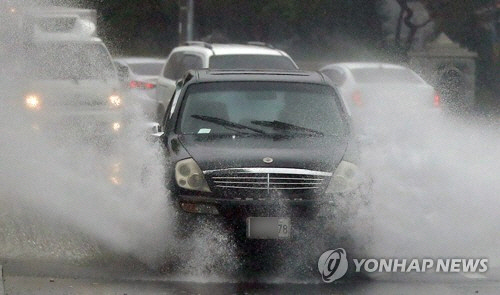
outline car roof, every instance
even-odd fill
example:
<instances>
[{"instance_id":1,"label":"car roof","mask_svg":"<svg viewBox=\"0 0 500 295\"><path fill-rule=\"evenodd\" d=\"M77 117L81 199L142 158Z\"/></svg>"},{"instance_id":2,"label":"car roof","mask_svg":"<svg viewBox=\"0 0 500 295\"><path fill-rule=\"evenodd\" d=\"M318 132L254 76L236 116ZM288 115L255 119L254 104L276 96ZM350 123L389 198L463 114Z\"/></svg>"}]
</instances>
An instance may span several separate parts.
<instances>
[{"instance_id":1,"label":"car roof","mask_svg":"<svg viewBox=\"0 0 500 295\"><path fill-rule=\"evenodd\" d=\"M325 69L330 68L334 66L340 66L349 69L358 69L377 68L381 68L402 69L408 69L405 67L400 65L387 63L375 62L346 62L342 63L335 63L327 65L321 69Z\"/></svg>"},{"instance_id":2,"label":"car roof","mask_svg":"<svg viewBox=\"0 0 500 295\"><path fill-rule=\"evenodd\" d=\"M244 54L267 55L283 55L281 51L276 49L263 46L250 45L232 44L212 44L212 48L216 56L217 55L221 55Z\"/></svg>"},{"instance_id":3,"label":"car roof","mask_svg":"<svg viewBox=\"0 0 500 295\"><path fill-rule=\"evenodd\" d=\"M265 46L254 45L238 44L224 44L212 43L214 44L199 42L199 43L194 41L192 45L188 45L176 47L173 51L185 51L202 52L208 55L271 55L278 56L282 55L287 56L283 51L273 48Z\"/></svg>"},{"instance_id":4,"label":"car roof","mask_svg":"<svg viewBox=\"0 0 500 295\"><path fill-rule=\"evenodd\" d=\"M144 57L121 57L117 58L114 58L114 61L116 61L128 64L143 63L163 63L167 60L164 58Z\"/></svg>"},{"instance_id":5,"label":"car roof","mask_svg":"<svg viewBox=\"0 0 500 295\"><path fill-rule=\"evenodd\" d=\"M66 43L64 42L70 43L72 42L77 43L100 44L104 44L102 40L98 37L91 37L75 35L67 34L51 34L51 35L33 38L33 42L37 44L52 43Z\"/></svg>"},{"instance_id":6,"label":"car roof","mask_svg":"<svg viewBox=\"0 0 500 295\"><path fill-rule=\"evenodd\" d=\"M226 81L259 81L282 82L288 82L305 83L331 85L321 72L317 72L296 70L298 71L268 70L227 70L205 69L197 70L190 71L185 75L186 82L195 83Z\"/></svg>"}]
</instances>

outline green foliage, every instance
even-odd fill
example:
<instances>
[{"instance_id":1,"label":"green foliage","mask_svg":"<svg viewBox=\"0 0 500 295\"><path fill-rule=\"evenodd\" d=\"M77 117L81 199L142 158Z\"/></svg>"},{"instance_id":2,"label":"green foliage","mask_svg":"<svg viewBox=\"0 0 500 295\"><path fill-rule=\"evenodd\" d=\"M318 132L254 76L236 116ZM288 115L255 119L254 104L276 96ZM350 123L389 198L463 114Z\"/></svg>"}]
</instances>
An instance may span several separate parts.
<instances>
[{"instance_id":1,"label":"green foliage","mask_svg":"<svg viewBox=\"0 0 500 295\"><path fill-rule=\"evenodd\" d=\"M484 40L481 40L480 32L481 28L480 23L480 17L474 12L478 9L492 1L484 0L463 0L459 1L439 0L422 0L430 11L432 17L440 30L445 32L452 39L468 47L473 50L476 50Z\"/></svg>"}]
</instances>

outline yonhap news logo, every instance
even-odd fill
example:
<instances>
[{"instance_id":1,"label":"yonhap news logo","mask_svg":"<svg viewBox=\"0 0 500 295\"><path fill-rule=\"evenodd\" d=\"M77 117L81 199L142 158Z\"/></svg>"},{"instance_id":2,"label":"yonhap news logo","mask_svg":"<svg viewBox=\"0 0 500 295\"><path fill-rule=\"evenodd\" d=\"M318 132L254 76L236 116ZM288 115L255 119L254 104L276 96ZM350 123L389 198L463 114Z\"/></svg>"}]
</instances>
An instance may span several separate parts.
<instances>
[{"instance_id":1,"label":"yonhap news logo","mask_svg":"<svg viewBox=\"0 0 500 295\"><path fill-rule=\"evenodd\" d=\"M362 272L367 273L424 273L428 271L439 273L485 273L488 269L488 258L439 258L435 259L427 258L420 259L382 258L378 259L372 258L364 259L352 259L351 267L354 266L354 272L358 273ZM341 278L346 274L349 267L349 262L346 250L342 248L336 248L338 249L325 251L319 258L318 263L318 269L325 283L330 283Z\"/></svg>"},{"instance_id":2,"label":"yonhap news logo","mask_svg":"<svg viewBox=\"0 0 500 295\"><path fill-rule=\"evenodd\" d=\"M318 269L322 276L322 280L327 283L330 283L341 278L346 274L348 267L348 263L345 249L339 248L338 249L326 251L320 257L318 263Z\"/></svg>"}]
</instances>

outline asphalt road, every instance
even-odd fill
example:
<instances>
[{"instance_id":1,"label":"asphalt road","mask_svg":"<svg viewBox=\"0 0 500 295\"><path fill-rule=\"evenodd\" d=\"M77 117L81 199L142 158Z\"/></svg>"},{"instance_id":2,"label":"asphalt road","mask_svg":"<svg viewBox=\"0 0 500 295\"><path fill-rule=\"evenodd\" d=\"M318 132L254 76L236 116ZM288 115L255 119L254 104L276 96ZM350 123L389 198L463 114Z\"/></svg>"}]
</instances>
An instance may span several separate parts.
<instances>
[{"instance_id":1,"label":"asphalt road","mask_svg":"<svg viewBox=\"0 0 500 295\"><path fill-rule=\"evenodd\" d=\"M106 265L78 265L65 262L39 261L3 260L3 278L5 294L212 294L349 294L498 294L500 290L500 279L490 279L490 276L500 278L498 270L492 270L486 277L465 277L459 274L445 274L441 275L425 274L399 274L390 276L384 275L361 280L345 280L341 282L329 284L317 283L283 283L239 282L222 278L206 280L181 277L175 274L166 274L153 271L142 265L129 260L125 262L113 262Z\"/></svg>"}]
</instances>

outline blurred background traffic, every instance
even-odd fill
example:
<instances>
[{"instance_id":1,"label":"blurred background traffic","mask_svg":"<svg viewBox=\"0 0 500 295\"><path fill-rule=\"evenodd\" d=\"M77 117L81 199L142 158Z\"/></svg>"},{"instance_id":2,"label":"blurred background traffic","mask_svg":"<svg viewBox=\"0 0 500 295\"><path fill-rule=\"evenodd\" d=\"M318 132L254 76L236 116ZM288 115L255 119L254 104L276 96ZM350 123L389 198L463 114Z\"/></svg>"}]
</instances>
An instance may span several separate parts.
<instances>
[{"instance_id":1,"label":"blurred background traffic","mask_svg":"<svg viewBox=\"0 0 500 295\"><path fill-rule=\"evenodd\" d=\"M316 70L329 63L347 61L381 61L408 65L445 96L460 100L460 107L484 110L498 110L499 90L499 2L494 0L440 1L394 0L364 1L316 1L312 3L297 1L247 1L235 3L228 1L170 1L166 0L128 1L41 1L35 4L66 5L96 9L97 33L106 42L113 56L130 56L166 58L172 48L187 41L198 40L213 43L245 43L249 41L261 41L286 51L304 69ZM22 7L4 0L2 9L13 14L20 13L22 8L36 1L23 0ZM152 87L152 85L139 83L133 88Z\"/></svg>"}]
</instances>

